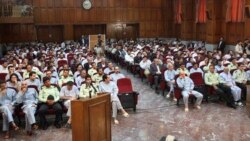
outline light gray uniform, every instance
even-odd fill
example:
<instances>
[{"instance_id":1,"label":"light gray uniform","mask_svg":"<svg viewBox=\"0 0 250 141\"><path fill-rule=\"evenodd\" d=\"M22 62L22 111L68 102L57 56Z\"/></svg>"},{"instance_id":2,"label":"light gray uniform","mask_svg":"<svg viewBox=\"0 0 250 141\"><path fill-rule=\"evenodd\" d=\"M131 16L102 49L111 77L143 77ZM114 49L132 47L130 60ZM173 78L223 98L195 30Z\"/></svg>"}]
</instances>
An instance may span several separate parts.
<instances>
[{"instance_id":1,"label":"light gray uniform","mask_svg":"<svg viewBox=\"0 0 250 141\"><path fill-rule=\"evenodd\" d=\"M182 78L178 77L177 79L177 83L178 87L182 89L182 93L183 99L185 106L186 107L188 107L188 99L190 94L194 95L197 99L196 101L196 105L200 105L202 101L203 97L203 95L202 94L198 92L193 90L194 86L194 84L192 80L188 77Z\"/></svg>"},{"instance_id":2,"label":"light gray uniform","mask_svg":"<svg viewBox=\"0 0 250 141\"><path fill-rule=\"evenodd\" d=\"M117 117L117 111L123 109L123 108L119 99L117 95L118 93L118 89L117 85L113 82L109 82L107 85L105 82L101 82L99 85L99 88L100 92L107 92L111 94L112 110L113 114L112 112L112 117L115 118Z\"/></svg>"},{"instance_id":3,"label":"light gray uniform","mask_svg":"<svg viewBox=\"0 0 250 141\"><path fill-rule=\"evenodd\" d=\"M36 123L35 116L36 109L37 107L38 99L38 95L37 91L33 88L28 88L26 92L24 92L24 94L20 91L17 96L16 102L19 103L23 103L22 109L25 114L25 120L26 124L25 129L27 131L31 131L31 125L35 123Z\"/></svg>"},{"instance_id":4,"label":"light gray uniform","mask_svg":"<svg viewBox=\"0 0 250 141\"><path fill-rule=\"evenodd\" d=\"M13 119L13 115L12 115L14 110L14 106L13 105L15 104L16 100L17 91L11 88L7 88L6 90L6 94L2 94L1 92L0 97L0 112L2 113L3 117L3 131L9 131L9 123L14 121Z\"/></svg>"},{"instance_id":5,"label":"light gray uniform","mask_svg":"<svg viewBox=\"0 0 250 141\"><path fill-rule=\"evenodd\" d=\"M241 88L236 85L235 81L234 81L230 72L229 71L227 75L225 72L223 72L220 74L221 80L222 78L222 83L223 83L230 86L230 88L234 98L235 103L236 102L241 100Z\"/></svg>"},{"instance_id":6,"label":"light gray uniform","mask_svg":"<svg viewBox=\"0 0 250 141\"><path fill-rule=\"evenodd\" d=\"M176 84L171 81L174 80L176 72L175 71L175 70L170 71L172 70L167 70L164 72L164 76L165 80L170 88L170 92L174 92L174 84Z\"/></svg>"}]
</instances>

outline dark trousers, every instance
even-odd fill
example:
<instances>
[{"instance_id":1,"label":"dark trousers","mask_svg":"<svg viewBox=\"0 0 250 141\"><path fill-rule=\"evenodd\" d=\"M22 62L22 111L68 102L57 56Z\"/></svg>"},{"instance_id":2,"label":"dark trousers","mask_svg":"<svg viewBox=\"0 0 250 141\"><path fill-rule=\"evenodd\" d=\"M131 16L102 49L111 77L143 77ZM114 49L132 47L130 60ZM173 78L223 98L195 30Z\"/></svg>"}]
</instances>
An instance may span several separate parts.
<instances>
[{"instance_id":1,"label":"dark trousers","mask_svg":"<svg viewBox=\"0 0 250 141\"><path fill-rule=\"evenodd\" d=\"M234 102L233 95L232 95L230 87L226 86L222 84L219 84L217 85L218 89L216 91L216 92L221 98L227 102L227 104L234 104Z\"/></svg>"},{"instance_id":2,"label":"dark trousers","mask_svg":"<svg viewBox=\"0 0 250 141\"><path fill-rule=\"evenodd\" d=\"M61 105L57 102L52 105L47 105L46 103L42 104L41 105L38 111L38 112L40 119L40 123L42 127L46 125L47 125L47 121L45 116L48 110L48 109L52 109L55 110L56 117L55 120L55 124L59 123L62 119L62 113L63 113Z\"/></svg>"},{"instance_id":3,"label":"dark trousers","mask_svg":"<svg viewBox=\"0 0 250 141\"><path fill-rule=\"evenodd\" d=\"M236 82L236 85L241 88L242 92L241 95L241 99L245 101L246 100L247 88L245 84Z\"/></svg>"},{"instance_id":4,"label":"dark trousers","mask_svg":"<svg viewBox=\"0 0 250 141\"><path fill-rule=\"evenodd\" d=\"M158 87L160 83L161 79L161 74L156 74L155 73L154 78L155 89L158 90Z\"/></svg>"}]
</instances>

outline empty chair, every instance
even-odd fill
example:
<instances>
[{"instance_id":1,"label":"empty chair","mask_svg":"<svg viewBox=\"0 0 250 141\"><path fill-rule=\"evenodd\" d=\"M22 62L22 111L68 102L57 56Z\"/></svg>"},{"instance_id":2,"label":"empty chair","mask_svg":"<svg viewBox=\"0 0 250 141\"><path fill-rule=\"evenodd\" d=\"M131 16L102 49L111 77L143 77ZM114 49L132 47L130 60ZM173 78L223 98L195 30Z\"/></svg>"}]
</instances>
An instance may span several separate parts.
<instances>
[{"instance_id":1,"label":"empty chair","mask_svg":"<svg viewBox=\"0 0 250 141\"><path fill-rule=\"evenodd\" d=\"M134 111L136 111L136 107L138 99L138 95L139 95L138 93L134 91L132 86L131 79L129 78L120 78L122 79L118 79L117 81L118 91L119 89L118 96L119 98L123 107L126 108L133 108Z\"/></svg>"}]
</instances>

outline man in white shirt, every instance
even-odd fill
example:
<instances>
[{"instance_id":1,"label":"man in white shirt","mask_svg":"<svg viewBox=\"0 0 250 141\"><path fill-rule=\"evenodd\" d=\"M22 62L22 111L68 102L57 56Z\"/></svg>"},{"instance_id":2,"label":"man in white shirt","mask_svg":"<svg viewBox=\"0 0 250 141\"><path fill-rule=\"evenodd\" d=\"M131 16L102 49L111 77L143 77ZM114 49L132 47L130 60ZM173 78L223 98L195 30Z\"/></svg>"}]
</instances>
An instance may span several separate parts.
<instances>
[{"instance_id":1,"label":"man in white shirt","mask_svg":"<svg viewBox=\"0 0 250 141\"><path fill-rule=\"evenodd\" d=\"M129 63L133 64L134 60L135 59L131 56L131 52L132 51L128 50L125 56L125 62L129 62Z\"/></svg>"},{"instance_id":2,"label":"man in white shirt","mask_svg":"<svg viewBox=\"0 0 250 141\"><path fill-rule=\"evenodd\" d=\"M148 56L144 56L142 60L139 64L141 69L145 70L144 74L146 75L146 78L147 76L150 72L149 71L151 63L151 61L146 57Z\"/></svg>"},{"instance_id":3,"label":"man in white shirt","mask_svg":"<svg viewBox=\"0 0 250 141\"><path fill-rule=\"evenodd\" d=\"M117 83L117 80L123 78L125 78L125 75L121 73L120 72L119 67L115 67L114 70L114 74L113 72L110 76L111 80L115 83Z\"/></svg>"}]
</instances>

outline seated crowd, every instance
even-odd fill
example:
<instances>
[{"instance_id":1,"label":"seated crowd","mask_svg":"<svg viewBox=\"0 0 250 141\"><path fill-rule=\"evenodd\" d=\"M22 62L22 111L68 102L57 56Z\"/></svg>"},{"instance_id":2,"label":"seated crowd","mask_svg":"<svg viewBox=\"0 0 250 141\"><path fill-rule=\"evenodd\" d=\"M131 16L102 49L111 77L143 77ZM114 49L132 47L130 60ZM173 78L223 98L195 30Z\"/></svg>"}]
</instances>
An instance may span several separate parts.
<instances>
[{"instance_id":1,"label":"seated crowd","mask_svg":"<svg viewBox=\"0 0 250 141\"><path fill-rule=\"evenodd\" d=\"M20 45L16 45L1 59L0 72L0 109L3 126L3 131L6 133L4 137L6 139L10 137L9 126L16 130L20 129L14 121L13 115L19 116L19 113L23 113L25 121L25 129L28 135L32 135L33 131L40 127L45 130L48 128L48 122L46 118L46 114L55 114L55 120L54 124L56 128L61 128L62 124L62 115L64 111L68 117L65 127L70 128L71 126L71 101L80 98L85 98L90 96L95 96L100 92L107 92L111 94L112 108L112 116L115 124L119 124L117 117L117 112L119 109L124 117L128 117L129 115L123 108L117 95L118 93L117 80L126 77L120 73L119 67L115 67L111 62L107 62L104 57L98 56L87 48L74 42L60 44L52 43L45 44L41 43L29 43ZM37 114L39 117L39 126L35 117Z\"/></svg>"},{"instance_id":2,"label":"seated crowd","mask_svg":"<svg viewBox=\"0 0 250 141\"><path fill-rule=\"evenodd\" d=\"M169 86L169 91L166 97L169 98L173 94L173 100L179 100L178 91L183 99L185 107L185 112L189 111L188 104L190 95L196 97L195 108L200 109L200 105L204 97L207 101L212 94L218 94L220 100L225 101L228 106L234 108L243 106L243 104L246 99L247 90L246 85L250 80L250 58L249 60L250 52L250 43L247 38L244 43L240 41L236 46L236 51L229 50L227 53L224 49L218 48L208 52L205 47L204 42L200 43L193 43L193 42L185 44L177 40L175 41L168 41L164 42L156 39L147 41L143 40L138 42L130 41L116 41L107 44L105 50L107 57L124 66L126 66L133 74L138 74L142 79L146 77L152 87L154 85L156 93L158 94L160 89L164 92L165 90L164 85ZM202 86L196 83L197 78ZM199 78L195 77L195 78L191 76L199 76Z\"/></svg>"}]
</instances>

